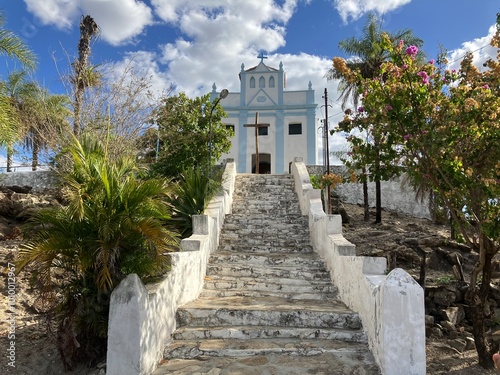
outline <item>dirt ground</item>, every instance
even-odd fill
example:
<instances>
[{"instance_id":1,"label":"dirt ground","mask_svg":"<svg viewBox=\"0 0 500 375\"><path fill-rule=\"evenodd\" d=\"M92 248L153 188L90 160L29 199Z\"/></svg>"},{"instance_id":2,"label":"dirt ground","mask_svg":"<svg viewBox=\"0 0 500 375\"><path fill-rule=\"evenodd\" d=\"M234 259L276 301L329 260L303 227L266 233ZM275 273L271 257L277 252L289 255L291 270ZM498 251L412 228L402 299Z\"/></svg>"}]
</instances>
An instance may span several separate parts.
<instances>
[{"instance_id":1,"label":"dirt ground","mask_svg":"<svg viewBox=\"0 0 500 375\"><path fill-rule=\"evenodd\" d=\"M0 266L1 270L0 291L1 295L0 324L0 347L2 352L0 362L0 374L37 375L49 375L66 374L54 342L54 336L47 332L44 316L36 311L34 290L30 289L27 274L23 272L14 279L10 279L8 274L17 253L20 240L0 240ZM345 205L346 209L351 219L351 223L344 226L344 234L351 242L355 243L359 254L374 254L383 255L384 251L394 249L399 237L408 236L449 236L447 227L432 224L429 220L411 218L406 216L383 211L383 223L375 225L362 221L362 208L354 205ZM426 345L427 355L427 375L449 374L456 375L497 375L496 371L483 369L477 365L477 356L475 350L469 350L461 353L448 345L448 339L445 336L441 339L429 338ZM81 367L69 374L75 375L104 375L103 363L96 368ZM406 261L404 266L397 264L412 274L417 273L417 265L413 266ZM9 290L15 289L15 299L9 299ZM11 317L15 317L15 328L12 324ZM439 275L429 274L430 279ZM8 358L9 354L14 354L12 358ZM15 338L11 337L14 332ZM10 366L9 362L15 366Z\"/></svg>"}]
</instances>

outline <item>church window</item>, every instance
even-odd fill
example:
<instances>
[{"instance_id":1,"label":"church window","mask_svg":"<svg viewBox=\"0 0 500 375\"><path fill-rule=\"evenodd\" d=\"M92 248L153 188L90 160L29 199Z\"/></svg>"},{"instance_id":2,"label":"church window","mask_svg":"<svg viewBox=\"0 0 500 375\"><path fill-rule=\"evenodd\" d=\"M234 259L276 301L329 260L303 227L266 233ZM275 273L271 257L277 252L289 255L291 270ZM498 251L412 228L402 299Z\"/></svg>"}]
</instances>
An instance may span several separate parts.
<instances>
[{"instance_id":1,"label":"church window","mask_svg":"<svg viewBox=\"0 0 500 375\"><path fill-rule=\"evenodd\" d=\"M258 135L261 136L267 136L268 134L268 127L259 127L258 130Z\"/></svg>"},{"instance_id":2,"label":"church window","mask_svg":"<svg viewBox=\"0 0 500 375\"><path fill-rule=\"evenodd\" d=\"M272 75L269 80L269 87L275 87L275 79Z\"/></svg>"},{"instance_id":3,"label":"church window","mask_svg":"<svg viewBox=\"0 0 500 375\"><path fill-rule=\"evenodd\" d=\"M252 77L250 79L250 88L255 88L255 83L256 85L255 79L256 78Z\"/></svg>"},{"instance_id":4,"label":"church window","mask_svg":"<svg viewBox=\"0 0 500 375\"><path fill-rule=\"evenodd\" d=\"M227 130L231 131L234 136L235 132L235 126L231 124L227 124L226 126L226 130Z\"/></svg>"},{"instance_id":5,"label":"church window","mask_svg":"<svg viewBox=\"0 0 500 375\"><path fill-rule=\"evenodd\" d=\"M289 126L289 135L298 135L302 134L302 124L300 123L290 123Z\"/></svg>"},{"instance_id":6,"label":"church window","mask_svg":"<svg viewBox=\"0 0 500 375\"><path fill-rule=\"evenodd\" d=\"M264 88L265 86L265 78L261 76L259 80L259 88Z\"/></svg>"}]
</instances>

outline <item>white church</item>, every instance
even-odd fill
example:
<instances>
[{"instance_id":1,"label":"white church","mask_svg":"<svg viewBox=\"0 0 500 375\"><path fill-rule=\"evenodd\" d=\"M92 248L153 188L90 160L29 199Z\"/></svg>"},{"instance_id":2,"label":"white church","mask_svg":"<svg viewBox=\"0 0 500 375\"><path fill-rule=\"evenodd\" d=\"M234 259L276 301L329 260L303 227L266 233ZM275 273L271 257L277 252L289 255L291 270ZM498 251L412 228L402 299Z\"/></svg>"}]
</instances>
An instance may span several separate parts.
<instances>
[{"instance_id":1,"label":"white church","mask_svg":"<svg viewBox=\"0 0 500 375\"><path fill-rule=\"evenodd\" d=\"M239 74L240 82L240 93L228 93L223 99L214 83L211 94L212 103L218 98L228 117L223 120L227 127L233 128L234 134L231 140L232 144L230 151L220 159L233 158L236 164L238 173L267 173L276 174L289 173L289 163L293 161L295 157L302 157L305 163L309 165L317 165L317 127L315 95L310 81L307 90L293 91L285 91L286 85L286 77L281 61L278 69L265 65L263 61L266 57L260 53L260 63L256 66L246 70L243 63Z\"/></svg>"}]
</instances>

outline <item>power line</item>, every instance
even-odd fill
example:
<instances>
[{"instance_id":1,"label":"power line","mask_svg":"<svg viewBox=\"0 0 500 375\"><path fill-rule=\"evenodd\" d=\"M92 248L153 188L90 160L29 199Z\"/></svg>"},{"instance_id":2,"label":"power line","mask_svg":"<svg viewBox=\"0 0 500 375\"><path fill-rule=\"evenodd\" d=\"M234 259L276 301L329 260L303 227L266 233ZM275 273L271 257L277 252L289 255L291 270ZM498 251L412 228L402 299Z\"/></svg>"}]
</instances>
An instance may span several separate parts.
<instances>
[{"instance_id":1,"label":"power line","mask_svg":"<svg viewBox=\"0 0 500 375\"><path fill-rule=\"evenodd\" d=\"M458 58L448 63L451 64L464 58L467 54L468 53L474 53L479 51L491 45L487 44L473 51L467 51L465 54Z\"/></svg>"}]
</instances>

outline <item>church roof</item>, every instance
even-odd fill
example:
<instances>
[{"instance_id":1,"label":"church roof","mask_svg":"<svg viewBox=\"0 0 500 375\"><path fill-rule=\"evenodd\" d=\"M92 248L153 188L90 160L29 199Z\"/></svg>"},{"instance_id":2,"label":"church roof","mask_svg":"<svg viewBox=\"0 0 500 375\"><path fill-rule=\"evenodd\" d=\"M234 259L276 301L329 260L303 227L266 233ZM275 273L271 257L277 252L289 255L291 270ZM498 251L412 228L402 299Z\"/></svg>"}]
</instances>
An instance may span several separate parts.
<instances>
[{"instance_id":1,"label":"church roof","mask_svg":"<svg viewBox=\"0 0 500 375\"><path fill-rule=\"evenodd\" d=\"M279 71L278 69L268 66L263 63L263 61L261 61L258 65L253 67L246 70L244 71L247 72L258 70L263 71L261 70L275 71Z\"/></svg>"}]
</instances>

